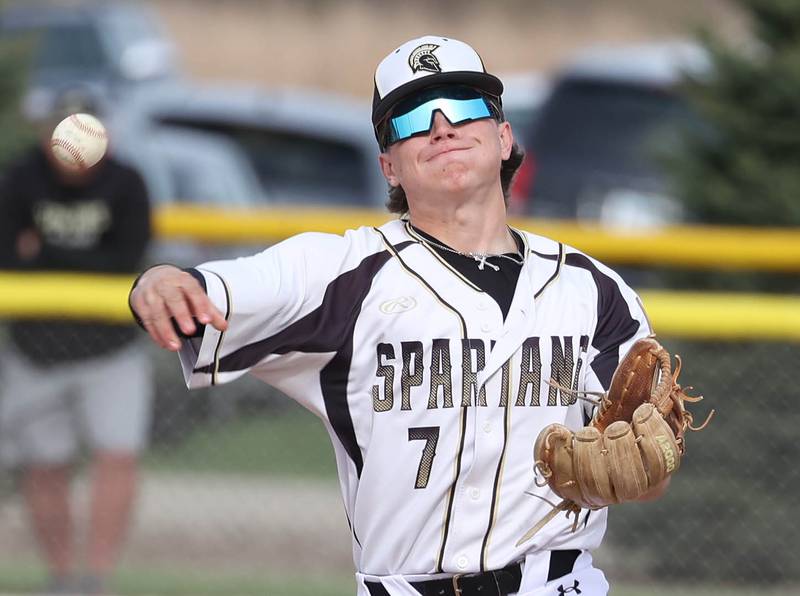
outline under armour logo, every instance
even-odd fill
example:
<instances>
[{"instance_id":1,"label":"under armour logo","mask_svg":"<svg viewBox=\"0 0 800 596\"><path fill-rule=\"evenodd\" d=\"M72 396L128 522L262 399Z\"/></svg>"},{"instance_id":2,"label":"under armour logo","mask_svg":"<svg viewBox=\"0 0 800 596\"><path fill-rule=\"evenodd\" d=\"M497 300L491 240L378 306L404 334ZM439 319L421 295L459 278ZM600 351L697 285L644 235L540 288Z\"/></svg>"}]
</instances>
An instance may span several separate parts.
<instances>
[{"instance_id":1,"label":"under armour logo","mask_svg":"<svg viewBox=\"0 0 800 596\"><path fill-rule=\"evenodd\" d=\"M577 594L581 594L582 590L578 589L579 584L579 580L575 580L573 586L566 588L565 589L563 585L559 585L557 589L559 596L563 596L565 594L570 592L574 592Z\"/></svg>"},{"instance_id":2,"label":"under armour logo","mask_svg":"<svg viewBox=\"0 0 800 596\"><path fill-rule=\"evenodd\" d=\"M413 309L417 304L416 300L410 296L402 296L397 298L385 301L378 307L383 314L398 314Z\"/></svg>"}]
</instances>

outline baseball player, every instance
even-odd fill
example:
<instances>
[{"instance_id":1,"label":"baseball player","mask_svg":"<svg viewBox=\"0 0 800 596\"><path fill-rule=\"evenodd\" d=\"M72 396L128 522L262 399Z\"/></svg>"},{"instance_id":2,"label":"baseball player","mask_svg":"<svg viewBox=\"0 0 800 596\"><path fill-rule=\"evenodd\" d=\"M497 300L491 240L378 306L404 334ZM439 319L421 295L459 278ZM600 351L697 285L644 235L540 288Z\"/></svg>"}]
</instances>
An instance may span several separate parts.
<instances>
[{"instance_id":1,"label":"baseball player","mask_svg":"<svg viewBox=\"0 0 800 596\"><path fill-rule=\"evenodd\" d=\"M186 271L162 264L144 272L131 291L131 308L157 345L177 352L190 388L224 383L250 373L284 392L322 419L333 443L352 544L359 596L607 594L604 574L593 566L590 552L600 544L606 527L606 510L581 510L576 530L566 516L555 517L528 541L517 545L524 532L551 510L552 493L534 483L532 448L539 431L552 422L578 429L586 424L592 408L565 388L592 391L606 390L618 362L635 340L652 332L637 296L612 270L567 245L508 226L505 199L522 155L502 111L502 81L485 71L481 58L471 46L451 38L428 36L404 43L380 62L375 75L373 122L380 149L379 164L390 186L389 209L401 216L378 228L363 227L338 235L307 233L293 237L251 257L205 264ZM662 493L663 483L644 497Z\"/></svg>"}]
</instances>

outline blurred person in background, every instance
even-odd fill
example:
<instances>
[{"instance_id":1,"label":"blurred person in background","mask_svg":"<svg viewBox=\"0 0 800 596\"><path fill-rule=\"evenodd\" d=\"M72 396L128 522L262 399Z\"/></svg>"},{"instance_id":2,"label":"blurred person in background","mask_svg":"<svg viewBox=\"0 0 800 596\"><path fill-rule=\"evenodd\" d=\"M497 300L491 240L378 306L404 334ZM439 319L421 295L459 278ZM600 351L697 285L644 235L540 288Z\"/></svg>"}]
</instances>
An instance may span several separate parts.
<instances>
[{"instance_id":1,"label":"blurred person in background","mask_svg":"<svg viewBox=\"0 0 800 596\"><path fill-rule=\"evenodd\" d=\"M0 399L0 463L19 472L21 490L39 547L50 571L48 593L102 594L117 558L133 511L138 478L138 455L146 444L152 394L148 362L131 325L72 319L22 319L9 322L9 342L2 356ZM52 154L49 143L54 126L67 114L83 112L96 114L98 106L78 89L60 94L48 116L37 122L42 140L8 168L0 185L0 268L22 271L59 271L128 274L140 267L151 235L149 198L140 174L106 154L97 165L82 171L71 170ZM72 476L82 448L91 452L89 525L85 532L87 550L81 555L75 545L77 532L71 511Z\"/></svg>"},{"instance_id":2,"label":"blurred person in background","mask_svg":"<svg viewBox=\"0 0 800 596\"><path fill-rule=\"evenodd\" d=\"M620 358L651 330L638 297L615 272L573 248L507 225L507 203L510 185L523 157L502 110L502 82L487 72L474 48L451 38L428 36L407 42L384 58L376 70L372 120L380 149L379 163L390 186L388 208L400 217L377 228L363 227L339 235L315 233L297 235L251 257L207 263L188 270L161 264L143 272L130 294L131 309L157 345L178 352L188 386L201 387L229 382L248 372L277 388L322 418L333 443L353 548L359 596L555 596L570 593L595 596L607 594L605 575L593 566L591 551L602 542L608 513L605 508L554 518L530 541L519 540L525 531L552 510L534 483L532 447L541 430L555 421L577 430L588 423L593 408L546 383L548 379L580 391L606 391ZM630 500L656 499L667 487L667 479Z\"/></svg>"}]
</instances>

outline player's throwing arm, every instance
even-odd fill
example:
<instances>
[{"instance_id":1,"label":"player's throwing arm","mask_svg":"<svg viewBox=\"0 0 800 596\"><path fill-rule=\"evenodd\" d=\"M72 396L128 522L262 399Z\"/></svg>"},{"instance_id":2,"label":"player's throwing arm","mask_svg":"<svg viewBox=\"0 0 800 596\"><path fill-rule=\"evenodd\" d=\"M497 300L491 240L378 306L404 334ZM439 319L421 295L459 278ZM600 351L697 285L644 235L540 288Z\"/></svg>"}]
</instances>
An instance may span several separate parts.
<instances>
[{"instance_id":1,"label":"player's throwing arm","mask_svg":"<svg viewBox=\"0 0 800 596\"><path fill-rule=\"evenodd\" d=\"M208 324L221 331L227 329L227 322L222 314L212 303L198 281L191 274L171 265L158 265L145 271L136 282L129 298L131 310L156 344L171 351L178 351L182 345L172 321L187 336L193 335L197 329L196 321L203 325Z\"/></svg>"}]
</instances>

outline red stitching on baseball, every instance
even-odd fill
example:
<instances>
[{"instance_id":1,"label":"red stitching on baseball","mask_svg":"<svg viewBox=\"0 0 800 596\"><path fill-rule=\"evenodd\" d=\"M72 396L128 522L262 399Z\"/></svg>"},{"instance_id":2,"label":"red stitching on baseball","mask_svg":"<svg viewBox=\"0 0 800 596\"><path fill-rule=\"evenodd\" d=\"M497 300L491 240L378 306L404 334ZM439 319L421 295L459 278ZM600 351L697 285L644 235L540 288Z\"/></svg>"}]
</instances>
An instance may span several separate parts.
<instances>
[{"instance_id":1,"label":"red stitching on baseball","mask_svg":"<svg viewBox=\"0 0 800 596\"><path fill-rule=\"evenodd\" d=\"M51 147L61 147L67 151L76 161L81 168L86 168L86 164L84 159L79 149L74 145L68 141L58 138L51 140Z\"/></svg>"},{"instance_id":2,"label":"red stitching on baseball","mask_svg":"<svg viewBox=\"0 0 800 596\"><path fill-rule=\"evenodd\" d=\"M72 114L69 118L72 123L80 130L88 135L93 136L97 138L106 139L107 135L105 131L95 128L85 123L75 114Z\"/></svg>"}]
</instances>

